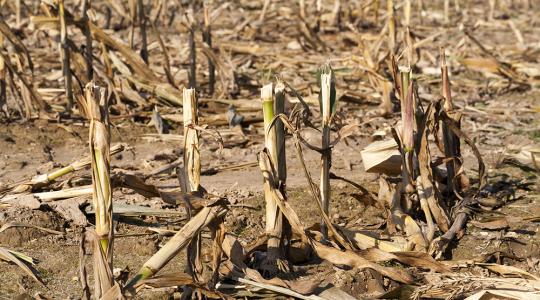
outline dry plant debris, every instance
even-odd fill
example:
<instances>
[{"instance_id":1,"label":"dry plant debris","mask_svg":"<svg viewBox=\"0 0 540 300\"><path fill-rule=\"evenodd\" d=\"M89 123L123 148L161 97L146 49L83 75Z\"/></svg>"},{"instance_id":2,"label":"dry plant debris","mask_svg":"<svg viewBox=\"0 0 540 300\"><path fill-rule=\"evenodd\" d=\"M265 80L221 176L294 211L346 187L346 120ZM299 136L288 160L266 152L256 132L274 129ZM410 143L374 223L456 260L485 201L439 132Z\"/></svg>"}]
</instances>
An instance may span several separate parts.
<instances>
[{"instance_id":1,"label":"dry plant debris","mask_svg":"<svg viewBox=\"0 0 540 300\"><path fill-rule=\"evenodd\" d=\"M227 299L232 298L366 299L378 298L425 299L536 299L540 293L539 193L540 144L540 60L539 4L529 0L422 1L260 0L256 1L84 0L0 1L0 257L4 271L0 275L0 296L43 299L72 297L114 299L146 297Z\"/></svg>"}]
</instances>

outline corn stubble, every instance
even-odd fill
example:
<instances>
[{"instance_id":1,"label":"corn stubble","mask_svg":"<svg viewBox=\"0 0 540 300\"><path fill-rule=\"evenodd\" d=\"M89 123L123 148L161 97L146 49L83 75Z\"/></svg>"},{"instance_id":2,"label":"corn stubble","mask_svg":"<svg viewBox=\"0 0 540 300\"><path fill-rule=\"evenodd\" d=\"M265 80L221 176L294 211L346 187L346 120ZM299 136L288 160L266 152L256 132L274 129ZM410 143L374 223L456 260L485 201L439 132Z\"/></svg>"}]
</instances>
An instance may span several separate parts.
<instances>
[{"instance_id":1,"label":"corn stubble","mask_svg":"<svg viewBox=\"0 0 540 300\"><path fill-rule=\"evenodd\" d=\"M200 191L200 183L201 169L200 152L199 135L196 126L198 126L198 105L195 92L195 89L183 89L183 119L184 133L183 156L185 175L185 180L186 184L184 192L192 193L196 193ZM201 282L202 278L203 266L201 262L201 237L198 233L193 239L188 246L188 261L189 271L193 278L197 282ZM188 209L189 216L191 219L191 209Z\"/></svg>"},{"instance_id":2,"label":"corn stubble","mask_svg":"<svg viewBox=\"0 0 540 300\"><path fill-rule=\"evenodd\" d=\"M460 138L465 140L477 157L479 165L479 189L483 188L484 166L481 157L475 145L460 129L461 116L453 108L447 67L443 51L441 49L442 100L429 103L426 108L423 107L416 91L417 87L410 64L412 55L407 58L409 65L398 67L395 58L391 55L391 62L395 91L401 102L401 123L393 128L393 135L401 156L401 177L399 183L382 176L380 182L379 198L385 201L389 213L388 226L390 233L404 232L407 238L406 243L401 247L405 250L427 252L440 258L449 243L464 225L470 212L469 206L473 203L474 192L470 187L468 178L464 173L460 148ZM445 155L442 159L446 162L446 174L442 175L442 171L432 163L435 158L429 145L430 136L440 142L439 131L442 131L442 148L438 149ZM422 212L427 229L423 232L416 212ZM387 161L392 157L385 153L380 153ZM459 212L452 218L450 214L451 210ZM391 175L395 172L389 169L387 174ZM437 232L442 232L442 236L436 237ZM369 155L375 158L375 154L364 152ZM455 199L466 199L460 203ZM407 37L411 36L407 28ZM410 40L407 47L412 47Z\"/></svg>"},{"instance_id":3,"label":"corn stubble","mask_svg":"<svg viewBox=\"0 0 540 300\"><path fill-rule=\"evenodd\" d=\"M257 271L245 263L248 253L234 236L226 233L224 220L229 204L226 199L207 194L201 184L200 130L206 130L199 123L196 91L197 49L208 58L208 94L214 94L215 72L219 75L224 93L235 89L235 74L213 50L210 11L205 2L202 44L196 40L197 25L192 11L187 24L189 51L188 89L184 89L181 97L171 69L166 46L153 21L152 27L164 55L163 64L168 82L164 83L150 68L146 31L147 18L142 0L129 0L130 12L122 16L131 19L130 45L124 45L91 21L92 9L89 1L83 1L83 18L77 19L64 6L64 0L57 4L41 4L46 16L34 16L32 22L40 27L59 27L62 65L67 103L66 110L70 111L75 99L90 121L89 147L91 155L65 167L7 187L0 192L21 194L39 191L62 176L91 166L92 186L48 193L91 193L95 215L95 230L88 230L82 241L91 240L94 263L94 297L104 299L120 299L125 295L132 296L144 288L181 287L193 296L225 297L217 291L219 279L230 278L244 284L298 298L319 299L305 295L314 293L317 283L307 287L277 276L291 271L290 249L293 241L331 264L375 271L397 282L412 285L416 280L407 270L378 264L392 261L441 273L450 273L449 267L431 257L441 258L449 242L455 238L468 220L476 195L485 183L483 162L476 146L461 130L462 115L454 108L445 52L441 49L442 99L423 106L418 94L413 60L416 46L411 32L412 4L410 0L397 4L392 0L386 0L386 25L372 49L365 47L362 60L357 61L368 74L369 82L382 97L380 115L387 117L394 113L393 97L399 100L401 123L393 128L394 140L384 142L369 149L376 162L367 171L384 173L379 182L379 199L387 211L387 228L392 240L383 240L336 225L329 219L331 196L330 179L344 179L331 174L332 146L352 132L354 126L334 124L337 101L335 75L329 64L322 66L317 76L319 88L320 128L311 125L309 107L298 93L282 79L261 88L262 118L264 125L264 148L257 156L262 175L265 206L266 257ZM140 92L151 92L162 104L183 106L183 166L177 169L181 192L164 191L133 174L110 173L110 156L123 148L110 148L110 140L107 90L92 81L94 70L112 89L115 98L134 98L144 105ZM168 204L185 206L189 219L139 270L124 287L113 279L112 270L114 236L112 212L113 204L112 191L114 187L126 187L146 197L159 197ZM8 85L22 100L21 115L31 119L34 109L48 113L50 109L29 80L24 68L34 71L29 53L20 39L4 21L0 20L0 39L7 39L18 53L0 53L0 107L5 103ZM285 147L286 131L292 136L296 152L321 218L320 231L306 226L286 199L287 170ZM309 26L306 4L303 0L299 2L300 27L306 39L310 39L315 49L327 47L317 35L323 29L323 1L316 1L315 28ZM478 189L473 188L463 166L460 140L469 145L478 159L479 180ZM466 66L486 67L511 79L519 79L515 72L493 56L483 60L465 59L460 62ZM40 281L30 257L0 247L0 258L15 263L36 280ZM205 277L201 256L201 232L206 228L210 229L212 241L211 278ZM319 185L314 184L303 156L303 145L321 154ZM188 272L157 275L184 248L188 252ZM68 26L78 27L85 35L87 48L84 54L71 45L67 35ZM321 131L321 147L309 144L300 134L303 125ZM341 28L342 2L335 0L330 23L334 27ZM286 88L300 100L289 116L285 115ZM137 22L140 28L142 48L138 56L134 51L134 33ZM393 82L380 74L380 65L388 56ZM260 24L269 18L272 2L265 0L259 19ZM398 36L398 21L396 9L403 4L403 35ZM397 66L398 51L403 43L406 66ZM450 1L444 0L444 23L450 23ZM101 46L95 69L93 65L93 40ZM377 24L381 0L370 2ZM123 76L122 82L126 90L115 88L115 71ZM84 265L81 262L82 285L88 298ZM83 82L89 82L82 92L80 85L72 85L72 77ZM511 21L510 26L522 45L524 39ZM495 1L490 1L489 19L494 19ZM381 56L379 50L385 39L388 52ZM17 1L17 24L20 25L20 1ZM487 52L469 32L465 32L469 38ZM331 130L337 131L338 139L331 141ZM447 166L445 171L435 164L436 160ZM416 1L419 10L424 10L422 1ZM122 6L115 1L108 1L113 6ZM460 10L459 2L455 1L456 12ZM531 274L517 272L525 277Z\"/></svg>"},{"instance_id":4,"label":"corn stubble","mask_svg":"<svg viewBox=\"0 0 540 300\"><path fill-rule=\"evenodd\" d=\"M265 260L262 264L261 268L264 276L273 277L282 272L288 272L289 268L287 263L284 259L283 240L283 216L273 196L273 191L276 190L284 191L284 182L279 179L285 180L284 153L284 137L283 126L272 126L272 122L275 116L275 110L276 106L274 95L273 84L271 83L262 87L261 92L261 98L264 121L264 150L258 155L259 165L263 174L264 181L263 185L266 208L265 212L266 216L266 221L265 230L267 237L267 251ZM277 104L279 110L283 110L283 104ZM282 96L280 96L278 101L282 102ZM282 173L280 178L279 169Z\"/></svg>"},{"instance_id":5,"label":"corn stubble","mask_svg":"<svg viewBox=\"0 0 540 300\"><path fill-rule=\"evenodd\" d=\"M95 212L95 230L89 231L93 241L94 273L94 278L95 284L94 293L96 297L100 297L113 287L114 283L112 272L112 259L114 235L112 210L113 206L112 191L110 177L110 129L108 111L107 93L105 88L98 86L93 82L89 82L85 88L86 108L87 116L90 121L89 138L89 145L92 176L92 201Z\"/></svg>"}]
</instances>

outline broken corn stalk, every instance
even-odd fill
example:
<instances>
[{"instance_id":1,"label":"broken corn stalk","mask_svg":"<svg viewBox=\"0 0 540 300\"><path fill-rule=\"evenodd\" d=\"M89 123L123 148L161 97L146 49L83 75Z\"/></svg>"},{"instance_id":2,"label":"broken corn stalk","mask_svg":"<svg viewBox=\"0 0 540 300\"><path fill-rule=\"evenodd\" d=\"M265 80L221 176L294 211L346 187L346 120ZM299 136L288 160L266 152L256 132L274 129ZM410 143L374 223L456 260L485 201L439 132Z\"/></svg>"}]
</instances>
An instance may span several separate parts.
<instances>
[{"instance_id":1,"label":"broken corn stalk","mask_svg":"<svg viewBox=\"0 0 540 300\"><path fill-rule=\"evenodd\" d=\"M195 89L183 89L183 117L184 135L183 156L187 182L188 192L197 192L200 188L201 165L200 158L199 137L197 129L193 127L198 125L198 114L197 116L198 106L195 93ZM188 261L189 271L195 281L202 281L202 276L203 268L200 257L201 243L201 237L197 233L190 242L188 246Z\"/></svg>"},{"instance_id":2,"label":"broken corn stalk","mask_svg":"<svg viewBox=\"0 0 540 300\"><path fill-rule=\"evenodd\" d=\"M333 72L329 64L327 64L320 69L320 88L321 88L319 97L320 105L320 109L322 116L322 147L323 151L321 154L321 171L320 186L321 204L326 215L329 213L330 193L330 170L331 160L330 137L330 129L333 114L335 111L336 99L335 80ZM325 223L321 220L321 227L324 238L327 238L327 229Z\"/></svg>"},{"instance_id":3,"label":"broken corn stalk","mask_svg":"<svg viewBox=\"0 0 540 300\"><path fill-rule=\"evenodd\" d=\"M85 88L85 92L90 122L89 140L89 144L91 160L93 187L93 205L96 212L96 232L99 236L101 245L106 254L110 243L109 236L112 238L112 192L110 180L110 139L107 98L105 88L97 86L91 81Z\"/></svg>"},{"instance_id":4,"label":"broken corn stalk","mask_svg":"<svg viewBox=\"0 0 540 300\"><path fill-rule=\"evenodd\" d=\"M403 173L403 187L408 193L413 191L412 183L413 185L413 164L414 142L414 101L411 77L411 69L408 67L400 67L401 89L401 116L403 124L401 135L404 159L404 162L402 167Z\"/></svg>"},{"instance_id":5,"label":"broken corn stalk","mask_svg":"<svg viewBox=\"0 0 540 300\"><path fill-rule=\"evenodd\" d=\"M197 101L195 93L195 89L183 89L183 114L184 136L184 153L183 157L186 170L189 188L189 192L195 192L199 190L200 183L201 165L200 158L199 139L198 130L192 127L198 125L197 106Z\"/></svg>"},{"instance_id":6,"label":"broken corn stalk","mask_svg":"<svg viewBox=\"0 0 540 300\"><path fill-rule=\"evenodd\" d=\"M267 254L270 265L280 257L280 245L282 234L282 215L273 197L272 190L276 189L276 179L272 176L268 177L264 176L264 190L266 206L266 233L268 237L268 247ZM271 83L264 86L261 90L261 98L263 110L263 114L265 133L265 142L264 144L274 170L279 167L277 166L278 160L278 153L275 127L271 127L271 123L275 115L274 108L273 86Z\"/></svg>"}]
</instances>

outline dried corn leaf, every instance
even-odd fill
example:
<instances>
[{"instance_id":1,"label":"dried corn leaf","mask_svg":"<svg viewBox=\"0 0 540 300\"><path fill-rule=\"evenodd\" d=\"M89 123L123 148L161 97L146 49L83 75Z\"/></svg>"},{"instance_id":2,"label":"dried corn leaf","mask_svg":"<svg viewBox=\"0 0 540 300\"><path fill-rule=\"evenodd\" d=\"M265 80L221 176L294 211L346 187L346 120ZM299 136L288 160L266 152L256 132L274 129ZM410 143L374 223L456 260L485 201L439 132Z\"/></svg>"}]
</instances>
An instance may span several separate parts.
<instances>
[{"instance_id":1,"label":"dried corn leaf","mask_svg":"<svg viewBox=\"0 0 540 300\"><path fill-rule=\"evenodd\" d=\"M498 61L492 58L465 58L458 60L461 64L470 69L477 71L484 72L496 75L501 75L500 70L502 66Z\"/></svg>"},{"instance_id":2,"label":"dried corn leaf","mask_svg":"<svg viewBox=\"0 0 540 300\"><path fill-rule=\"evenodd\" d=\"M218 199L209 205L203 208L184 225L181 230L176 233L164 246L147 261L144 264L139 271L128 283L128 289L131 289L141 280L151 277L158 272L173 258L184 248L188 245L191 240L205 227L215 220L222 218L227 211L226 200Z\"/></svg>"},{"instance_id":3,"label":"dried corn leaf","mask_svg":"<svg viewBox=\"0 0 540 300\"><path fill-rule=\"evenodd\" d=\"M42 231L52 234L60 235L64 235L64 233L59 231L50 229L43 227L31 224L28 224L16 222L5 222L1 228L0 226L0 233L10 228L15 227L22 227L33 228Z\"/></svg>"},{"instance_id":4,"label":"dried corn leaf","mask_svg":"<svg viewBox=\"0 0 540 300\"><path fill-rule=\"evenodd\" d=\"M387 140L374 142L365 147L361 152L362 160L365 171L371 173L381 173L389 175L397 175L401 173L401 165L402 161L398 146L394 139L389 139Z\"/></svg>"},{"instance_id":5,"label":"dried corn leaf","mask_svg":"<svg viewBox=\"0 0 540 300\"><path fill-rule=\"evenodd\" d=\"M510 152L505 158L509 163L511 160L515 160L522 164L531 168L532 169L540 170L540 147L536 145L524 145L526 146L515 147L511 147Z\"/></svg>"},{"instance_id":6,"label":"dried corn leaf","mask_svg":"<svg viewBox=\"0 0 540 300\"><path fill-rule=\"evenodd\" d=\"M86 233L88 235L86 239L91 242L92 246L92 253L94 265L93 267L94 271L94 290L95 296L99 298L101 297L114 286L114 281L112 271L112 267L109 262L107 258L107 253L105 253L101 243L102 237L96 231L92 230L87 230Z\"/></svg>"},{"instance_id":7,"label":"dried corn leaf","mask_svg":"<svg viewBox=\"0 0 540 300\"><path fill-rule=\"evenodd\" d=\"M536 299L536 300L540 299L540 295L536 292L528 292L508 290L483 290L464 299L466 300L488 300L511 299L522 300L526 299L531 300Z\"/></svg>"},{"instance_id":8,"label":"dried corn leaf","mask_svg":"<svg viewBox=\"0 0 540 300\"><path fill-rule=\"evenodd\" d=\"M40 277L38 272L33 266L33 260L30 258L20 253L6 249L7 248L0 247L0 259L13 263L20 267L24 272L36 281L43 285L45 284Z\"/></svg>"},{"instance_id":9,"label":"dried corn leaf","mask_svg":"<svg viewBox=\"0 0 540 300\"><path fill-rule=\"evenodd\" d=\"M226 234L222 245L224 253L229 259L232 265L229 269L230 274L234 277L241 277L241 274L254 281L261 283L273 285L290 289L300 294L309 294L313 292L320 282L321 281L305 280L288 281L277 277L266 279L256 270L249 268L244 261L246 254L245 250L239 241L233 236L229 234ZM237 271L238 268L241 272ZM223 266L227 268L227 265Z\"/></svg>"},{"instance_id":10,"label":"dried corn leaf","mask_svg":"<svg viewBox=\"0 0 540 300\"><path fill-rule=\"evenodd\" d=\"M535 280L537 281L540 280L540 277L538 277L517 267L497 264L491 263L476 263L476 265L483 267L501 275L510 277L514 276Z\"/></svg>"},{"instance_id":11,"label":"dried corn leaf","mask_svg":"<svg viewBox=\"0 0 540 300\"><path fill-rule=\"evenodd\" d=\"M195 283L191 277L191 276L185 273L170 273L168 274L158 275L151 278L145 279L140 281L135 285L135 289L137 293L145 289L158 289L170 287L188 286L202 293L203 295L212 299L221 299L226 298L226 296L216 291L212 291L204 285Z\"/></svg>"},{"instance_id":12,"label":"dried corn leaf","mask_svg":"<svg viewBox=\"0 0 540 300\"><path fill-rule=\"evenodd\" d=\"M411 283L413 279L406 271L394 268L385 267L369 261L350 250L343 251L332 247L327 246L317 241L307 233L298 216L288 202L284 201L283 195L278 190L272 189L272 195L280 209L289 221L294 232L298 233L304 241L308 242L312 247L317 256L330 262L336 265L345 265L359 269L368 268L372 269L394 280L404 283ZM261 152L259 156L260 165L263 172L263 176L272 176L272 171L267 168L269 160L267 152Z\"/></svg>"},{"instance_id":13,"label":"dried corn leaf","mask_svg":"<svg viewBox=\"0 0 540 300\"><path fill-rule=\"evenodd\" d=\"M9 25L2 20L0 20L0 33L4 35L15 47L15 48L18 52L19 53L23 52L27 60L28 66L33 75L34 69L34 67L29 53L27 49L24 44L10 28Z\"/></svg>"},{"instance_id":14,"label":"dried corn leaf","mask_svg":"<svg viewBox=\"0 0 540 300\"><path fill-rule=\"evenodd\" d=\"M425 252L411 251L406 251L388 252L375 248L372 248L361 251L360 254L367 259L374 262L385 262L389 261L394 260L409 266L416 267L422 269L427 269L434 272L444 273L448 273L452 270L448 266L441 262L434 260L430 255Z\"/></svg>"}]
</instances>

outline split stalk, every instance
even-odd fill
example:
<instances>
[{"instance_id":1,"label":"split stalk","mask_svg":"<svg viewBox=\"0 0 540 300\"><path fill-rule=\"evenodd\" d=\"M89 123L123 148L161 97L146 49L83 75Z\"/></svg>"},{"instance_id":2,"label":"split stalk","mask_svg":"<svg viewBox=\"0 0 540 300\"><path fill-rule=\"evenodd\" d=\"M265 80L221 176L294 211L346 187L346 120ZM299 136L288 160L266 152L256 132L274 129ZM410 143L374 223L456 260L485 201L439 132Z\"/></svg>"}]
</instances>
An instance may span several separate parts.
<instances>
[{"instance_id":1,"label":"split stalk","mask_svg":"<svg viewBox=\"0 0 540 300\"><path fill-rule=\"evenodd\" d=\"M266 233L268 237L268 247L267 254L269 262L274 263L280 256L280 245L282 234L282 225L283 217L273 196L272 190L276 188L275 178L271 177L265 177L264 186L264 191L266 206ZM276 169L278 158L278 145L276 135L276 127L270 127L271 122L275 115L274 111L273 84L267 84L262 88L261 93L265 134L265 147L270 159L273 169Z\"/></svg>"}]
</instances>

